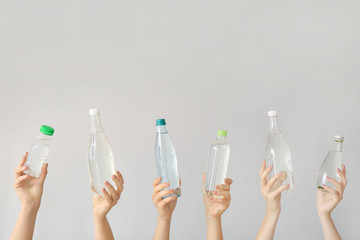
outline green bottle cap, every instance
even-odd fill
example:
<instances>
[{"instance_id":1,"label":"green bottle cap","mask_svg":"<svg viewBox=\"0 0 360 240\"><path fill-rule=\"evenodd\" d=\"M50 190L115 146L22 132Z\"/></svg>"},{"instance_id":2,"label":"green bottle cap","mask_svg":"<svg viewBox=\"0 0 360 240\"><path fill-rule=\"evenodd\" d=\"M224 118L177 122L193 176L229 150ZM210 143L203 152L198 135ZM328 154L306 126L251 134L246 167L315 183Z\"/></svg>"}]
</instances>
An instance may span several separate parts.
<instances>
[{"instance_id":1,"label":"green bottle cap","mask_svg":"<svg viewBox=\"0 0 360 240\"><path fill-rule=\"evenodd\" d=\"M219 136L226 137L227 135L227 131L223 130L218 130L217 135Z\"/></svg>"},{"instance_id":2,"label":"green bottle cap","mask_svg":"<svg viewBox=\"0 0 360 240\"><path fill-rule=\"evenodd\" d=\"M157 119L156 122L156 126L159 126L166 125L165 119Z\"/></svg>"},{"instance_id":3,"label":"green bottle cap","mask_svg":"<svg viewBox=\"0 0 360 240\"><path fill-rule=\"evenodd\" d=\"M40 132L46 135L51 136L52 136L54 132L54 128L51 127L46 125L42 125L40 129Z\"/></svg>"}]
</instances>

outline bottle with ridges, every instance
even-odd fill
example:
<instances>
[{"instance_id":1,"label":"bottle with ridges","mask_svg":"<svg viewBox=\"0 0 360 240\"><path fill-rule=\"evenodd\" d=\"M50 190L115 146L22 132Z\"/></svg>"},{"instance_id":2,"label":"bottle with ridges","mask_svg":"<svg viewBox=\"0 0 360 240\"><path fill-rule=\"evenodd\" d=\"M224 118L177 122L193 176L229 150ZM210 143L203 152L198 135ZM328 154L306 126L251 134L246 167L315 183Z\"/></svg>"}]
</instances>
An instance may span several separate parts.
<instances>
[{"instance_id":1,"label":"bottle with ridges","mask_svg":"<svg viewBox=\"0 0 360 240\"><path fill-rule=\"evenodd\" d=\"M340 181L340 177L337 172L337 169L342 169L342 145L344 137L335 134L332 148L328 153L320 168L318 176L317 185L318 189L324 190L324 189L321 184L324 184L331 187L336 190L336 188L331 182L327 181L326 177L330 177L336 180L336 181Z\"/></svg>"},{"instance_id":2,"label":"bottle with ridges","mask_svg":"<svg viewBox=\"0 0 360 240\"><path fill-rule=\"evenodd\" d=\"M270 179L275 175L282 172L282 175L275 184L273 188L274 189L282 185L289 184L289 189L286 191L290 192L293 190L294 186L292 165L291 158L291 154L288 146L284 139L279 127L277 116L278 115L276 111L268 111L269 121L269 131L268 140L265 152L265 156L266 166L268 167L272 165L273 169L268 176L268 179Z\"/></svg>"},{"instance_id":3,"label":"bottle with ridges","mask_svg":"<svg viewBox=\"0 0 360 240\"><path fill-rule=\"evenodd\" d=\"M165 119L157 119L156 122L156 135L154 151L156 166L158 177L161 177L161 183L165 182L169 182L170 186L165 189L174 189L176 194L179 198L181 195L181 189L179 183L176 152L174 147L170 139L166 125ZM169 195L165 197L172 196Z\"/></svg>"},{"instance_id":4,"label":"bottle with ridges","mask_svg":"<svg viewBox=\"0 0 360 240\"><path fill-rule=\"evenodd\" d=\"M217 135L216 141L211 144L210 151L207 164L207 168L205 172L204 194L211 198L213 197L213 193L216 189L216 185L223 184L226 177L227 170L230 151L229 145L226 141L227 131L222 130L218 130Z\"/></svg>"},{"instance_id":5,"label":"bottle with ridges","mask_svg":"<svg viewBox=\"0 0 360 240\"><path fill-rule=\"evenodd\" d=\"M30 151L27 157L25 164L29 169L24 172L29 175L37 178L40 176L43 165L48 162L48 157L50 150L50 145L53 133L54 133L54 129L50 126L42 125L38 136L35 142L32 146Z\"/></svg>"},{"instance_id":6,"label":"bottle with ridges","mask_svg":"<svg viewBox=\"0 0 360 240\"><path fill-rule=\"evenodd\" d=\"M103 129L101 124L100 117L100 110L97 108L93 108L89 110L91 121L91 135L88 153L88 163L90 179L91 187L94 193L102 195L102 189L104 186L105 181L107 181L113 185L116 189L116 185L112 182L112 175L115 174L114 157L113 152L111 146Z\"/></svg>"}]
</instances>

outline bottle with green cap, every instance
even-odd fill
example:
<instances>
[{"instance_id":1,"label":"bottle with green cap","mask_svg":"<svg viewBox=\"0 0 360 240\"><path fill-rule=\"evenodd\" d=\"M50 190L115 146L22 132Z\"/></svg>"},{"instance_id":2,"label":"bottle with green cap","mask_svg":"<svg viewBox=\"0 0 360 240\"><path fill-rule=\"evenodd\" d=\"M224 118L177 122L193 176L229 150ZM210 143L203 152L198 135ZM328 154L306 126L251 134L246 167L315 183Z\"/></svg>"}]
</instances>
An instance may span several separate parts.
<instances>
[{"instance_id":1,"label":"bottle with green cap","mask_svg":"<svg viewBox=\"0 0 360 240\"><path fill-rule=\"evenodd\" d=\"M337 174L337 169L343 170L342 169L342 145L344 137L339 135L335 135L334 137L333 144L332 148L328 153L320 168L318 176L317 185L318 189L323 190L325 189L321 186L324 184L331 187L335 190L336 190L336 188L332 183L327 180L327 177L330 177L334 179L339 182L340 181L340 177L338 173Z\"/></svg>"},{"instance_id":2,"label":"bottle with green cap","mask_svg":"<svg viewBox=\"0 0 360 240\"><path fill-rule=\"evenodd\" d=\"M207 163L207 168L205 172L205 178L203 192L208 198L213 198L217 196L213 193L216 189L216 185L223 184L226 177L228 165L229 156L230 152L230 147L226 140L227 135L227 131L222 130L218 130L217 135L216 141L211 144L209 155Z\"/></svg>"},{"instance_id":3,"label":"bottle with green cap","mask_svg":"<svg viewBox=\"0 0 360 240\"><path fill-rule=\"evenodd\" d=\"M50 127L51 126L42 125L38 136L35 142L32 146L30 151L27 157L25 164L28 168L25 172L25 173L29 175L37 178L40 176L43 165L48 162L48 157L50 150L50 143L54 132L54 128Z\"/></svg>"},{"instance_id":4,"label":"bottle with green cap","mask_svg":"<svg viewBox=\"0 0 360 240\"><path fill-rule=\"evenodd\" d=\"M267 145L265 151L265 156L266 166L268 167L272 166L273 168L267 177L269 181L274 175L281 174L279 179L274 183L273 190L285 184L289 184L289 188L285 191L290 192L294 189L293 171L292 166L291 155L290 150L284 138L279 126L277 117L278 115L277 111L268 111L269 123L269 132Z\"/></svg>"},{"instance_id":5,"label":"bottle with green cap","mask_svg":"<svg viewBox=\"0 0 360 240\"><path fill-rule=\"evenodd\" d=\"M155 142L154 151L156 166L158 177L161 177L161 183L168 182L171 184L167 189L174 189L175 191L174 195L181 196L181 190L179 182L176 152L174 147L172 143L167 130L166 125L165 119L157 119L156 122L156 137ZM164 198L171 196L169 195Z\"/></svg>"}]
</instances>

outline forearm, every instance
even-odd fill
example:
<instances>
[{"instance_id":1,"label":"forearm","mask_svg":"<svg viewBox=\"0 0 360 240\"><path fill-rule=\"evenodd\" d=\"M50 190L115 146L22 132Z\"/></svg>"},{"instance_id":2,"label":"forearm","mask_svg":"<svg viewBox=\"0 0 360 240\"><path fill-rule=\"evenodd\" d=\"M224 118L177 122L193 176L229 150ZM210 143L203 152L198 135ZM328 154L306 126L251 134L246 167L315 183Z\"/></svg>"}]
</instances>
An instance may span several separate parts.
<instances>
[{"instance_id":1,"label":"forearm","mask_svg":"<svg viewBox=\"0 0 360 240\"><path fill-rule=\"evenodd\" d=\"M221 216L217 217L208 217L207 215L207 240L223 240L222 226L221 223Z\"/></svg>"},{"instance_id":2,"label":"forearm","mask_svg":"<svg viewBox=\"0 0 360 240\"><path fill-rule=\"evenodd\" d=\"M169 240L170 230L171 218L169 219L162 219L158 218L157 224L154 237L153 239L156 240Z\"/></svg>"},{"instance_id":3,"label":"forearm","mask_svg":"<svg viewBox=\"0 0 360 240\"><path fill-rule=\"evenodd\" d=\"M319 212L319 216L321 223L325 240L341 240L341 238L332 219L331 214L320 214Z\"/></svg>"},{"instance_id":4,"label":"forearm","mask_svg":"<svg viewBox=\"0 0 360 240\"><path fill-rule=\"evenodd\" d=\"M114 240L114 237L109 223L106 217L107 216L101 217L94 216L95 234L95 240Z\"/></svg>"},{"instance_id":5,"label":"forearm","mask_svg":"<svg viewBox=\"0 0 360 240\"><path fill-rule=\"evenodd\" d=\"M264 219L262 223L255 239L256 240L273 240L275 230L279 215L280 215L280 211L278 212L269 212L267 211L265 215Z\"/></svg>"},{"instance_id":6,"label":"forearm","mask_svg":"<svg viewBox=\"0 0 360 240\"><path fill-rule=\"evenodd\" d=\"M33 235L38 208L37 208L33 206L26 205L22 205L21 210L14 229L12 234L10 238L10 240L31 240L33 236Z\"/></svg>"}]
</instances>

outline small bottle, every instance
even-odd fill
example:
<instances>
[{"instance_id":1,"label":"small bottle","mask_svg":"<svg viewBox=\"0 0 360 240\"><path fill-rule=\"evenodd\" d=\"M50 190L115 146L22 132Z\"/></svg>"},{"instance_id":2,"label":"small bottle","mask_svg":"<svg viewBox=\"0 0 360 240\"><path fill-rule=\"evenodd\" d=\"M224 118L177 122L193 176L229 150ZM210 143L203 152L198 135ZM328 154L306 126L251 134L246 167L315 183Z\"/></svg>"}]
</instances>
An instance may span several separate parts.
<instances>
[{"instance_id":1,"label":"small bottle","mask_svg":"<svg viewBox=\"0 0 360 240\"><path fill-rule=\"evenodd\" d=\"M156 137L154 151L157 172L159 177L161 177L161 183L165 182L169 182L170 186L165 189L174 189L176 194L179 198L181 195L181 189L179 183L176 152L174 147L170 139L166 125L165 119L157 119L156 122ZM171 196L170 194L164 198Z\"/></svg>"},{"instance_id":2,"label":"small bottle","mask_svg":"<svg viewBox=\"0 0 360 240\"><path fill-rule=\"evenodd\" d=\"M342 169L342 145L344 137L343 136L335 135L333 144L332 148L328 153L320 168L318 176L317 184L317 188L323 190L322 184L324 184L331 187L336 190L336 188L331 182L327 181L326 177L330 177L336 180L336 181L340 181L340 177L337 172L337 169Z\"/></svg>"},{"instance_id":3,"label":"small bottle","mask_svg":"<svg viewBox=\"0 0 360 240\"><path fill-rule=\"evenodd\" d=\"M203 190L205 195L211 198L215 195L213 193L216 189L216 185L223 184L226 177L227 172L230 149L229 145L226 141L227 131L222 130L218 130L217 135L216 141L211 144L210 151L207 164L207 169L205 173L205 177L204 188Z\"/></svg>"},{"instance_id":4,"label":"small bottle","mask_svg":"<svg viewBox=\"0 0 360 240\"><path fill-rule=\"evenodd\" d=\"M290 192L294 189L293 173L291 159L291 154L288 146L284 139L279 127L277 117L277 111L270 111L268 112L270 128L269 129L269 133L267 145L265 152L265 156L266 166L268 167L272 165L273 169L268 176L268 179L270 179L275 175L281 172L283 173L282 175L274 185L273 189L286 184L290 184L289 189L286 191Z\"/></svg>"},{"instance_id":5,"label":"small bottle","mask_svg":"<svg viewBox=\"0 0 360 240\"><path fill-rule=\"evenodd\" d=\"M91 187L94 193L102 195L102 189L104 186L105 181L107 181L113 185L116 189L116 185L112 182L112 175L115 174L114 157L113 152L111 146L103 129L101 124L100 117L100 110L97 108L93 108L89 110L91 121L91 135L88 154L88 162L90 179Z\"/></svg>"},{"instance_id":6,"label":"small bottle","mask_svg":"<svg viewBox=\"0 0 360 240\"><path fill-rule=\"evenodd\" d=\"M44 164L48 162L48 157L50 150L50 144L54 130L51 126L42 125L38 136L36 142L32 145L31 150L28 155L25 164L28 168L29 169L24 172L27 174L34 177L38 178L41 174L41 170Z\"/></svg>"}]
</instances>

